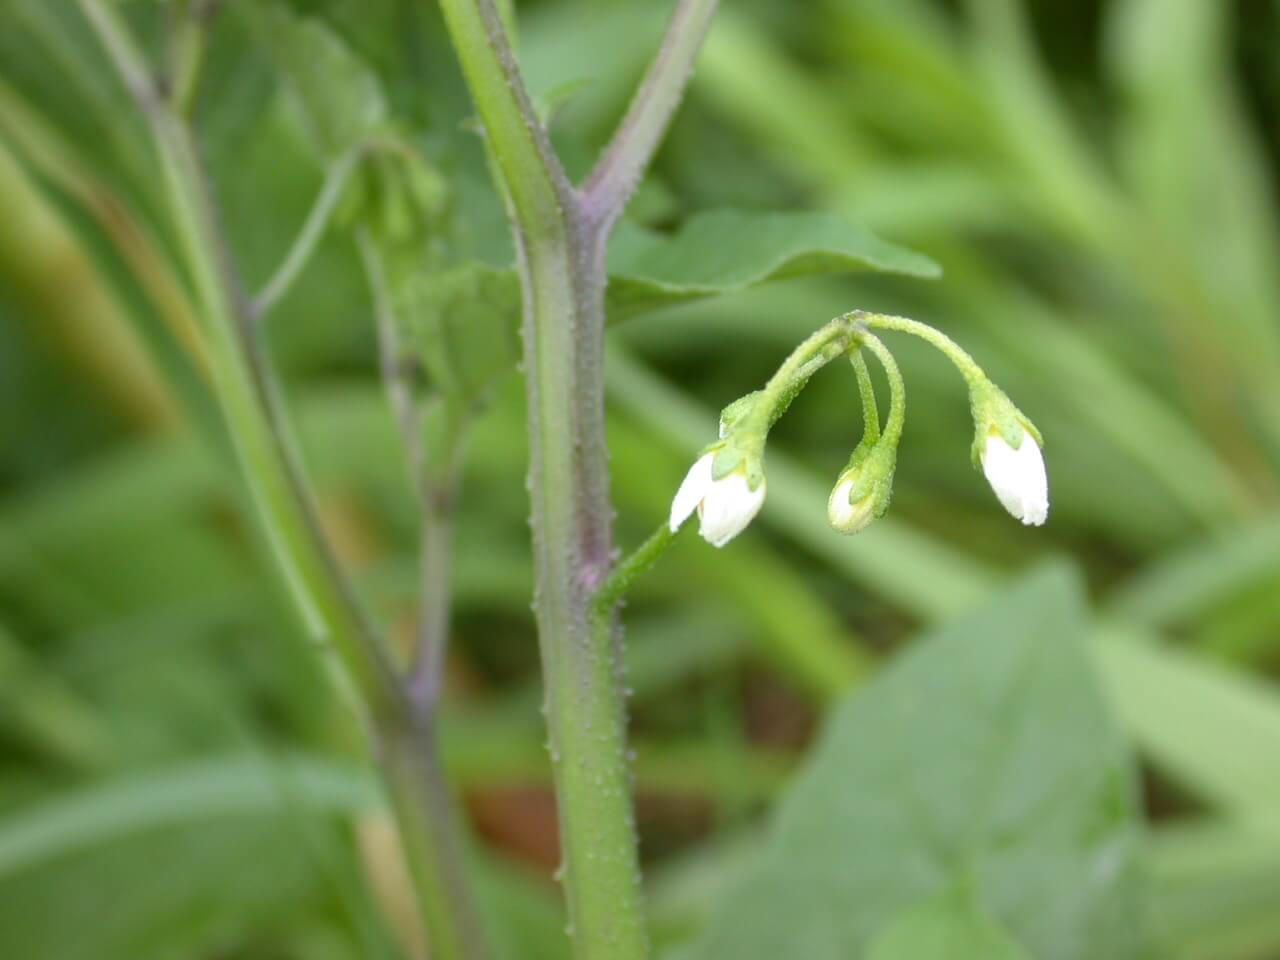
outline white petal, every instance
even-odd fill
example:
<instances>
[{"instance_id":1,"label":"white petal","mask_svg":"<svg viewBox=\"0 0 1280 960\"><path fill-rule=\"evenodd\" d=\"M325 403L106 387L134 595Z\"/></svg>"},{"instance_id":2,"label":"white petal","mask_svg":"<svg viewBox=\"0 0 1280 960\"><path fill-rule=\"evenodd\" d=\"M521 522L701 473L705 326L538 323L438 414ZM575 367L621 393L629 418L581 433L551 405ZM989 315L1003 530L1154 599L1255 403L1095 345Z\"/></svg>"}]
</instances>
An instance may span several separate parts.
<instances>
[{"instance_id":1,"label":"white petal","mask_svg":"<svg viewBox=\"0 0 1280 960\"><path fill-rule=\"evenodd\" d=\"M1000 501L1011 514L1025 524L1041 525L1046 521L1048 510L1048 486L1044 460L1038 445L1029 433L1024 435L1022 442L1015 451L999 434L992 433L987 439L982 456L984 474Z\"/></svg>"},{"instance_id":2,"label":"white petal","mask_svg":"<svg viewBox=\"0 0 1280 960\"><path fill-rule=\"evenodd\" d=\"M764 482L754 491L749 488L745 475L736 471L719 480L714 482L699 506L700 532L704 539L716 547L722 547L745 528L760 510L765 498L766 486Z\"/></svg>"},{"instance_id":3,"label":"white petal","mask_svg":"<svg viewBox=\"0 0 1280 960\"><path fill-rule=\"evenodd\" d=\"M714 453L707 453L698 459L690 469L676 493L672 503L669 524L671 532L676 532L698 507L712 485L712 466L714 458Z\"/></svg>"}]
</instances>

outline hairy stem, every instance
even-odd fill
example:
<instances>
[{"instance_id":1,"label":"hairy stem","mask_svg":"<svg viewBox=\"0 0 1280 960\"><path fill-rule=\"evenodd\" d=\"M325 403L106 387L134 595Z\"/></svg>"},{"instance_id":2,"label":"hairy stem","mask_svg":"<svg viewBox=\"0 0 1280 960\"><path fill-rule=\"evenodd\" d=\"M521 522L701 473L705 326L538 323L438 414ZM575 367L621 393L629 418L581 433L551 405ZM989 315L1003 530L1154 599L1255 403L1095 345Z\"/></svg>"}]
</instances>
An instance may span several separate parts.
<instances>
[{"instance_id":1,"label":"hairy stem","mask_svg":"<svg viewBox=\"0 0 1280 960\"><path fill-rule=\"evenodd\" d=\"M657 145L677 105L714 6L714 0L680 0L664 45L610 148L582 194L572 188L530 103L503 21L492 0L440 0L444 16L485 132L492 165L508 206L522 280L524 353L529 416L531 519L537 584L535 600L546 695L546 712L559 812L566 893L575 956L583 960L641 960L648 950L642 915L638 855L630 796L620 658L611 593L597 594L611 568L612 521L604 431L603 343L606 239L608 232Z\"/></svg>"},{"instance_id":2,"label":"hairy stem","mask_svg":"<svg viewBox=\"0 0 1280 960\"><path fill-rule=\"evenodd\" d=\"M621 213L657 148L681 100L696 59L717 7L717 0L678 0L661 45L614 136L582 188L584 214L606 231Z\"/></svg>"}]
</instances>

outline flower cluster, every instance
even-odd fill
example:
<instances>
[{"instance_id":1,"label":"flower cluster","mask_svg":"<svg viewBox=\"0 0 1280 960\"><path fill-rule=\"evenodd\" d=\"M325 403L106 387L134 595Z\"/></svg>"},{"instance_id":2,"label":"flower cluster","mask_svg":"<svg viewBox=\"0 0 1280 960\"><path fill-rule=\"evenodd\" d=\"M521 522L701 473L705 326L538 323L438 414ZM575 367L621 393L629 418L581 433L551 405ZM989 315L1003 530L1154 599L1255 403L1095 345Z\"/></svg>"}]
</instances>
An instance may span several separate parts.
<instances>
[{"instance_id":1,"label":"flower cluster","mask_svg":"<svg viewBox=\"0 0 1280 960\"><path fill-rule=\"evenodd\" d=\"M722 411L719 440L703 450L679 487L672 504L668 527L674 533L696 510L703 539L720 548L745 529L764 504L766 489L763 462L766 433L815 370L837 356L848 355L858 376L864 412L864 435L840 474L828 500L828 518L833 528L846 535L860 532L888 510L905 412L905 386L891 353L869 329L880 328L912 333L939 348L957 366L968 384L975 431L972 456L1006 511L1026 525L1042 525L1048 515L1048 485L1040 434L1031 422L956 344L936 330L912 320L857 311L834 320L798 348L763 389L740 398ZM889 379L891 406L882 432L874 392L862 353L864 347L876 355Z\"/></svg>"}]
</instances>

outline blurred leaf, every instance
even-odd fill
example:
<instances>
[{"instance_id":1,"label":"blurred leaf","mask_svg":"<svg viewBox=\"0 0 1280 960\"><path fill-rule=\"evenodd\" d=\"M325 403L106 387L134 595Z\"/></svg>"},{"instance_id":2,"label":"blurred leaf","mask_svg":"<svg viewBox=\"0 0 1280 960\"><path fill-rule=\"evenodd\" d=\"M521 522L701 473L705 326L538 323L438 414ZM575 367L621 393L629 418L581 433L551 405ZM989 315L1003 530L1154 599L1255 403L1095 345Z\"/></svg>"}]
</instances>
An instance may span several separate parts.
<instances>
[{"instance_id":1,"label":"blurred leaf","mask_svg":"<svg viewBox=\"0 0 1280 960\"><path fill-rule=\"evenodd\" d=\"M669 238L626 223L618 229L609 248L610 283L608 293L610 318L616 320L672 303L742 290L770 281L805 275L867 270L921 277L938 277L940 268L925 256L884 241L868 231L835 216L818 212L779 213L723 210L694 216Z\"/></svg>"},{"instance_id":2,"label":"blurred leaf","mask_svg":"<svg viewBox=\"0 0 1280 960\"><path fill-rule=\"evenodd\" d=\"M1275 798L1280 796L1280 692L1265 679L1184 653L1165 649L1125 626L1110 626L1093 646L1115 709L1160 768L1200 796L1241 817L1260 823L1277 823Z\"/></svg>"},{"instance_id":3,"label":"blurred leaf","mask_svg":"<svg viewBox=\"0 0 1280 960\"><path fill-rule=\"evenodd\" d=\"M514 271L496 269L474 261L418 277L411 283L397 313L405 329L405 346L420 360L435 388L468 401L476 399L498 378L510 372L519 353L518 337L520 290Z\"/></svg>"},{"instance_id":4,"label":"blurred leaf","mask_svg":"<svg viewBox=\"0 0 1280 960\"><path fill-rule=\"evenodd\" d=\"M1273 827L1266 828L1223 821L1204 821L1178 824L1152 832L1145 856L1146 872L1150 879L1150 914L1158 956L1175 960L1241 960L1275 956L1280 950L1280 832Z\"/></svg>"},{"instance_id":5,"label":"blurred leaf","mask_svg":"<svg viewBox=\"0 0 1280 960\"><path fill-rule=\"evenodd\" d=\"M332 764L309 761L274 763L260 758L195 763L85 788L11 815L0 827L0 922L7 956L68 960L136 960L141 957L194 956L238 944L284 942L306 924L302 916L316 909L334 910L325 889L355 871L353 862L317 863L319 842L328 854L344 855L322 817L368 803L375 796L367 779Z\"/></svg>"},{"instance_id":6,"label":"blurred leaf","mask_svg":"<svg viewBox=\"0 0 1280 960\"><path fill-rule=\"evenodd\" d=\"M1254 585L1264 584L1280 575L1280 515L1256 519L1250 525L1201 543L1196 543L1155 560L1115 591L1110 598L1109 610L1120 619L1152 627L1167 627L1191 622Z\"/></svg>"},{"instance_id":7,"label":"blurred leaf","mask_svg":"<svg viewBox=\"0 0 1280 960\"><path fill-rule=\"evenodd\" d=\"M801 956L814 960L861 956L878 929L901 911L958 886L971 885L976 902L1043 960L1126 958L1136 956L1139 933L1134 920L1139 890L1134 868L1138 830L1133 774L1122 739L1107 713L1081 646L1087 627L1075 579L1056 569L1031 577L985 610L923 641L838 709L818 747L778 813L768 854L716 913L696 955L704 958Z\"/></svg>"},{"instance_id":8,"label":"blurred leaf","mask_svg":"<svg viewBox=\"0 0 1280 960\"><path fill-rule=\"evenodd\" d=\"M329 27L319 20L294 16L285 7L277 5L268 10L266 21L270 46L280 69L295 97L306 125L318 149L323 155L333 158L355 145L387 120L387 106L376 76Z\"/></svg>"},{"instance_id":9,"label":"blurred leaf","mask_svg":"<svg viewBox=\"0 0 1280 960\"><path fill-rule=\"evenodd\" d=\"M906 910L892 918L867 951L868 960L1029 960L1028 956L998 924L985 915L964 891L949 891L918 906Z\"/></svg>"}]
</instances>

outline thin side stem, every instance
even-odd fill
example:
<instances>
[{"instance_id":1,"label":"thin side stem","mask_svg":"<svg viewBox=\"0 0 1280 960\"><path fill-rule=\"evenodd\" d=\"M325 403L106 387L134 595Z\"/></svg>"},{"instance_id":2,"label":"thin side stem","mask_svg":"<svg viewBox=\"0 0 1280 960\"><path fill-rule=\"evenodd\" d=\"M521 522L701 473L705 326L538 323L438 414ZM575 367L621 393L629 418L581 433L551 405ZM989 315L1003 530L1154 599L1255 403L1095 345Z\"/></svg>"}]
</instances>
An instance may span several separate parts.
<instances>
[{"instance_id":1,"label":"thin side stem","mask_svg":"<svg viewBox=\"0 0 1280 960\"><path fill-rule=\"evenodd\" d=\"M95 0L81 0L82 8L144 112L160 157L182 252L208 323L211 375L259 517L276 560L312 637L333 644L374 715L395 710L398 688L393 665L355 600L322 538L302 473L285 433L276 387L250 329L228 250L224 244L214 202L196 148L184 124L162 103L138 50L110 8Z\"/></svg>"},{"instance_id":2,"label":"thin side stem","mask_svg":"<svg viewBox=\"0 0 1280 960\"><path fill-rule=\"evenodd\" d=\"M438 701L442 689L451 605L451 582L453 527L453 502L457 484L450 482L445 489L425 491L423 505L420 556L420 596L414 660L409 683L410 695L419 710L432 710Z\"/></svg>"},{"instance_id":3,"label":"thin side stem","mask_svg":"<svg viewBox=\"0 0 1280 960\"><path fill-rule=\"evenodd\" d=\"M970 354L941 332L923 323L904 317L855 311L845 317L862 324L867 328L884 329L907 333L924 340L944 354L956 367L969 385L987 382L987 377Z\"/></svg>"},{"instance_id":4,"label":"thin side stem","mask_svg":"<svg viewBox=\"0 0 1280 960\"><path fill-rule=\"evenodd\" d=\"M411 483L418 496L421 512L420 585L414 655L406 685L411 714L410 723L382 731L377 742L400 824L434 951L441 957L479 960L490 955L489 945L471 900L465 866L465 829L442 772L435 720L441 690L451 610L450 585L453 504L457 470L453 449L447 452L441 481L428 467L420 418L405 363L389 283L375 244L364 230L357 230L356 238L372 297L379 348L380 376L405 449Z\"/></svg>"},{"instance_id":5,"label":"thin side stem","mask_svg":"<svg viewBox=\"0 0 1280 960\"><path fill-rule=\"evenodd\" d=\"M212 190L189 127L157 96L144 62L113 11L97 0L81 0L82 8L145 113L162 165L178 238L209 332L209 361L212 381L261 525L292 596L313 639L334 648L366 707L434 953L441 960L484 960L489 953L466 886L462 834L442 774L432 723L413 714L392 657L363 611L323 537L301 467L288 434L277 385L257 339L246 299L241 295L229 249L222 234Z\"/></svg>"},{"instance_id":6,"label":"thin side stem","mask_svg":"<svg viewBox=\"0 0 1280 960\"><path fill-rule=\"evenodd\" d=\"M678 0L660 47L617 130L595 167L582 186L583 209L586 217L606 232L625 207L657 149L681 101L697 57L717 7L717 0Z\"/></svg>"},{"instance_id":7,"label":"thin side stem","mask_svg":"<svg viewBox=\"0 0 1280 960\"><path fill-rule=\"evenodd\" d=\"M208 25L217 11L217 0L192 0L184 9L175 5L170 14L174 19L170 44L169 73L166 82L168 100L175 112L183 117L189 117L195 105L195 98L205 57Z\"/></svg>"},{"instance_id":8,"label":"thin side stem","mask_svg":"<svg viewBox=\"0 0 1280 960\"><path fill-rule=\"evenodd\" d=\"M488 935L472 898L468 868L466 828L443 772L434 718L412 718L408 723L382 730L377 740L377 752L421 911L427 930L431 958L435 960L485 960L492 956Z\"/></svg>"},{"instance_id":9,"label":"thin side stem","mask_svg":"<svg viewBox=\"0 0 1280 960\"><path fill-rule=\"evenodd\" d=\"M863 412L864 432L860 444L874 443L880 436L879 412L874 387L866 361L860 348L850 352L850 360L858 382Z\"/></svg>"},{"instance_id":10,"label":"thin side stem","mask_svg":"<svg viewBox=\"0 0 1280 960\"><path fill-rule=\"evenodd\" d=\"M883 342L873 334L864 331L859 337L877 357L884 369L890 386L890 407L883 433L883 441L896 447L901 438L905 420L905 384L896 360Z\"/></svg>"},{"instance_id":11,"label":"thin side stem","mask_svg":"<svg viewBox=\"0 0 1280 960\"><path fill-rule=\"evenodd\" d=\"M277 269L252 301L251 312L256 319L268 314L290 288L310 259L323 235L363 152L363 148L357 147L344 152L330 166L321 189L298 234Z\"/></svg>"},{"instance_id":12,"label":"thin side stem","mask_svg":"<svg viewBox=\"0 0 1280 960\"><path fill-rule=\"evenodd\" d=\"M357 241L371 290L378 334L381 378L405 448L411 482L419 499L421 526L419 558L419 597L415 645L408 683L409 694L419 715L432 715L441 691L451 615L451 583L453 520L459 482L461 430L451 430L433 459L424 448L424 426L410 381L386 274L374 244L364 231L357 231Z\"/></svg>"},{"instance_id":13,"label":"thin side stem","mask_svg":"<svg viewBox=\"0 0 1280 960\"><path fill-rule=\"evenodd\" d=\"M601 585L593 599L594 612L597 617L609 617L637 578L652 567L675 540L677 531L672 531L669 524L664 522L636 549L616 565L608 578Z\"/></svg>"}]
</instances>

